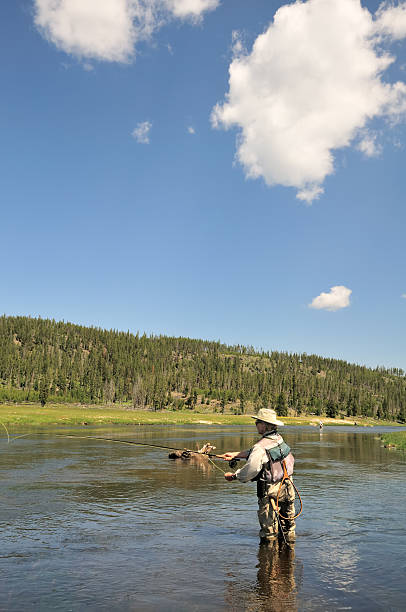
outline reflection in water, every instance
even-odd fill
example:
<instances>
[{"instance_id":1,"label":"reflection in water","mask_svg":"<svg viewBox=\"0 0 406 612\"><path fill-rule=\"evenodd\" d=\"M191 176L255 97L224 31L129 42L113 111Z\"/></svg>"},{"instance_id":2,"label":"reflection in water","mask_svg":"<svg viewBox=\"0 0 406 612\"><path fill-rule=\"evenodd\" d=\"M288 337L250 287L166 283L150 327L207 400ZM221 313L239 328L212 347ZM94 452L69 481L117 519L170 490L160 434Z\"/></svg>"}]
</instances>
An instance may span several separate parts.
<instances>
[{"instance_id":1,"label":"reflection in water","mask_svg":"<svg viewBox=\"0 0 406 612\"><path fill-rule=\"evenodd\" d=\"M302 563L295 560L295 548L288 546L281 541L276 540L268 544L261 544L258 549L256 568L256 578L255 583L244 583L240 577L235 576L235 580L227 585L225 600L229 609L234 610L244 609L253 612L296 612L299 608L297 595L302 579Z\"/></svg>"},{"instance_id":2,"label":"reflection in water","mask_svg":"<svg viewBox=\"0 0 406 612\"><path fill-rule=\"evenodd\" d=\"M294 547L289 547L279 541L275 541L272 545L260 545L258 554L257 590L261 611L266 611L273 612L297 610L296 593L295 566L295 554Z\"/></svg>"},{"instance_id":3,"label":"reflection in water","mask_svg":"<svg viewBox=\"0 0 406 612\"><path fill-rule=\"evenodd\" d=\"M174 459L176 466L187 466L197 468L201 473L206 474L210 473L215 469L213 465L209 460L207 456L197 454L193 454L186 458L178 458Z\"/></svg>"}]
</instances>

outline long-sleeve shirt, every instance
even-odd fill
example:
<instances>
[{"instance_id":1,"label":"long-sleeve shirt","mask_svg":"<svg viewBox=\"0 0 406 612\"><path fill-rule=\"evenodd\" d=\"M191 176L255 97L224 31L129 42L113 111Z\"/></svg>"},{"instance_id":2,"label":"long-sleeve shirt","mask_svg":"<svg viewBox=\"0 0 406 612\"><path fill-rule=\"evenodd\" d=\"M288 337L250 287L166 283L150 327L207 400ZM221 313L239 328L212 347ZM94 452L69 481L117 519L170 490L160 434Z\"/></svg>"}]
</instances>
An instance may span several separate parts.
<instances>
[{"instance_id":1,"label":"long-sleeve shirt","mask_svg":"<svg viewBox=\"0 0 406 612\"><path fill-rule=\"evenodd\" d=\"M269 459L265 449L274 447L275 443L280 445L283 441L283 437L278 434L265 434L253 447L249 453L246 464L235 472L236 478L242 482L249 482L259 474L264 464L268 463Z\"/></svg>"}]
</instances>

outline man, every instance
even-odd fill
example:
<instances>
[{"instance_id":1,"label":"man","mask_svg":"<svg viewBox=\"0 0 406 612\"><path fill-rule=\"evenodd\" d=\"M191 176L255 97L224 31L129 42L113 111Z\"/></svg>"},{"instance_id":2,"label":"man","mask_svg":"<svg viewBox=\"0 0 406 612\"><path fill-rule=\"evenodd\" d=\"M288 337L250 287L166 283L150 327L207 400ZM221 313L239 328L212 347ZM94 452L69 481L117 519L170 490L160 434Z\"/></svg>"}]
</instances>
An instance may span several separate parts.
<instances>
[{"instance_id":1,"label":"man","mask_svg":"<svg viewBox=\"0 0 406 612\"><path fill-rule=\"evenodd\" d=\"M289 448L278 433L277 427L285 425L277 417L276 412L271 409L261 409L254 418L258 433L261 435L261 439L248 451L224 453L221 457L226 460L239 459L247 459L246 465L234 473L230 472L225 473L225 479L229 481L238 480L242 482L257 481L257 490L259 510L258 515L260 526L260 536L261 542L270 543L278 537L279 528L276 510L276 500L283 476L283 470L282 461L284 461L289 477L293 472L294 458ZM294 488L290 480L284 480L278 499L281 526L287 541L292 542L295 538L295 520L288 517L295 517L295 509L294 505L295 493Z\"/></svg>"}]
</instances>

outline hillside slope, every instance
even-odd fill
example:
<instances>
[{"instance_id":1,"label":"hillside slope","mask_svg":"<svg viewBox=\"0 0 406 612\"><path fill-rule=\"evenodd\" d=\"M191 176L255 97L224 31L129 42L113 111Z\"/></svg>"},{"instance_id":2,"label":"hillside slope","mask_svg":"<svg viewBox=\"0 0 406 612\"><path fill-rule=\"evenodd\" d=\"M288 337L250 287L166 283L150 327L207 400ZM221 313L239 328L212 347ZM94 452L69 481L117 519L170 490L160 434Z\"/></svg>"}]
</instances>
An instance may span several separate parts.
<instances>
[{"instance_id":1,"label":"hillside slope","mask_svg":"<svg viewBox=\"0 0 406 612\"><path fill-rule=\"evenodd\" d=\"M350 416L366 416L405 421L406 401L406 378L403 370L372 369L314 355L256 351L251 347L227 346L217 342L160 336L134 335L128 332L110 331L38 318L1 316L0 321L0 401L39 401L95 403L131 402L135 407L168 408L193 408L202 404L217 410L243 413L247 409L273 405L280 415L308 413L335 415L341 412Z\"/></svg>"}]
</instances>

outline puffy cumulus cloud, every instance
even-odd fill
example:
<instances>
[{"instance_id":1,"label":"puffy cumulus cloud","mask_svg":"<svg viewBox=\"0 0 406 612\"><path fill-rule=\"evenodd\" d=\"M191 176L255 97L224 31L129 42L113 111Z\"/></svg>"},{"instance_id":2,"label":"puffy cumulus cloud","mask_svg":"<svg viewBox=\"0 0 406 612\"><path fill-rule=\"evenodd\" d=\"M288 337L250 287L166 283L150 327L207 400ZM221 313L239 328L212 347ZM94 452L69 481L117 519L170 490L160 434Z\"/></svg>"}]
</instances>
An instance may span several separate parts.
<instances>
[{"instance_id":1,"label":"puffy cumulus cloud","mask_svg":"<svg viewBox=\"0 0 406 612\"><path fill-rule=\"evenodd\" d=\"M334 151L357 142L361 135L360 149L368 155L375 155L379 147L373 138L365 139L365 130L370 120L383 117L398 120L406 112L406 86L403 82L389 83L383 80L383 73L395 60L382 46L406 35L404 20L406 1L396 5L383 4L376 15L372 15L358 0L300 0L280 8L266 31L257 38L250 53L243 51L232 59L229 69L229 89L224 101L214 107L211 117L213 127L238 128L236 159L243 167L248 178L262 177L269 186L277 184L297 188L297 198L309 203L323 194L323 182L334 170Z\"/></svg>"},{"instance_id":2,"label":"puffy cumulus cloud","mask_svg":"<svg viewBox=\"0 0 406 612\"><path fill-rule=\"evenodd\" d=\"M195 128L192 126L188 126L187 130L189 134L195 135L193 134L195 134Z\"/></svg>"},{"instance_id":3,"label":"puffy cumulus cloud","mask_svg":"<svg viewBox=\"0 0 406 612\"><path fill-rule=\"evenodd\" d=\"M405 293L400 296L405 299L406 299L406 293Z\"/></svg>"},{"instance_id":4,"label":"puffy cumulus cloud","mask_svg":"<svg viewBox=\"0 0 406 612\"><path fill-rule=\"evenodd\" d=\"M148 121L144 121L137 124L131 135L132 135L135 140L139 143L144 144L149 144L150 140L149 139L149 133L152 127L152 123Z\"/></svg>"},{"instance_id":5,"label":"puffy cumulus cloud","mask_svg":"<svg viewBox=\"0 0 406 612\"><path fill-rule=\"evenodd\" d=\"M199 20L205 12L217 8L220 0L34 0L36 25L45 38L64 51L79 57L115 62L129 62L134 58L136 45L138 41L149 39L157 29L173 18Z\"/></svg>"},{"instance_id":6,"label":"puffy cumulus cloud","mask_svg":"<svg viewBox=\"0 0 406 612\"><path fill-rule=\"evenodd\" d=\"M82 57L90 57L100 60L116 61L121 62L128 61L132 54L136 36L130 4L125 0L35 0L35 23L45 37L64 51Z\"/></svg>"},{"instance_id":7,"label":"puffy cumulus cloud","mask_svg":"<svg viewBox=\"0 0 406 612\"><path fill-rule=\"evenodd\" d=\"M350 296L353 291L344 286L335 286L331 288L329 293L322 292L319 296L315 297L309 305L310 308L319 309L324 309L330 311L335 311L350 306Z\"/></svg>"}]
</instances>

